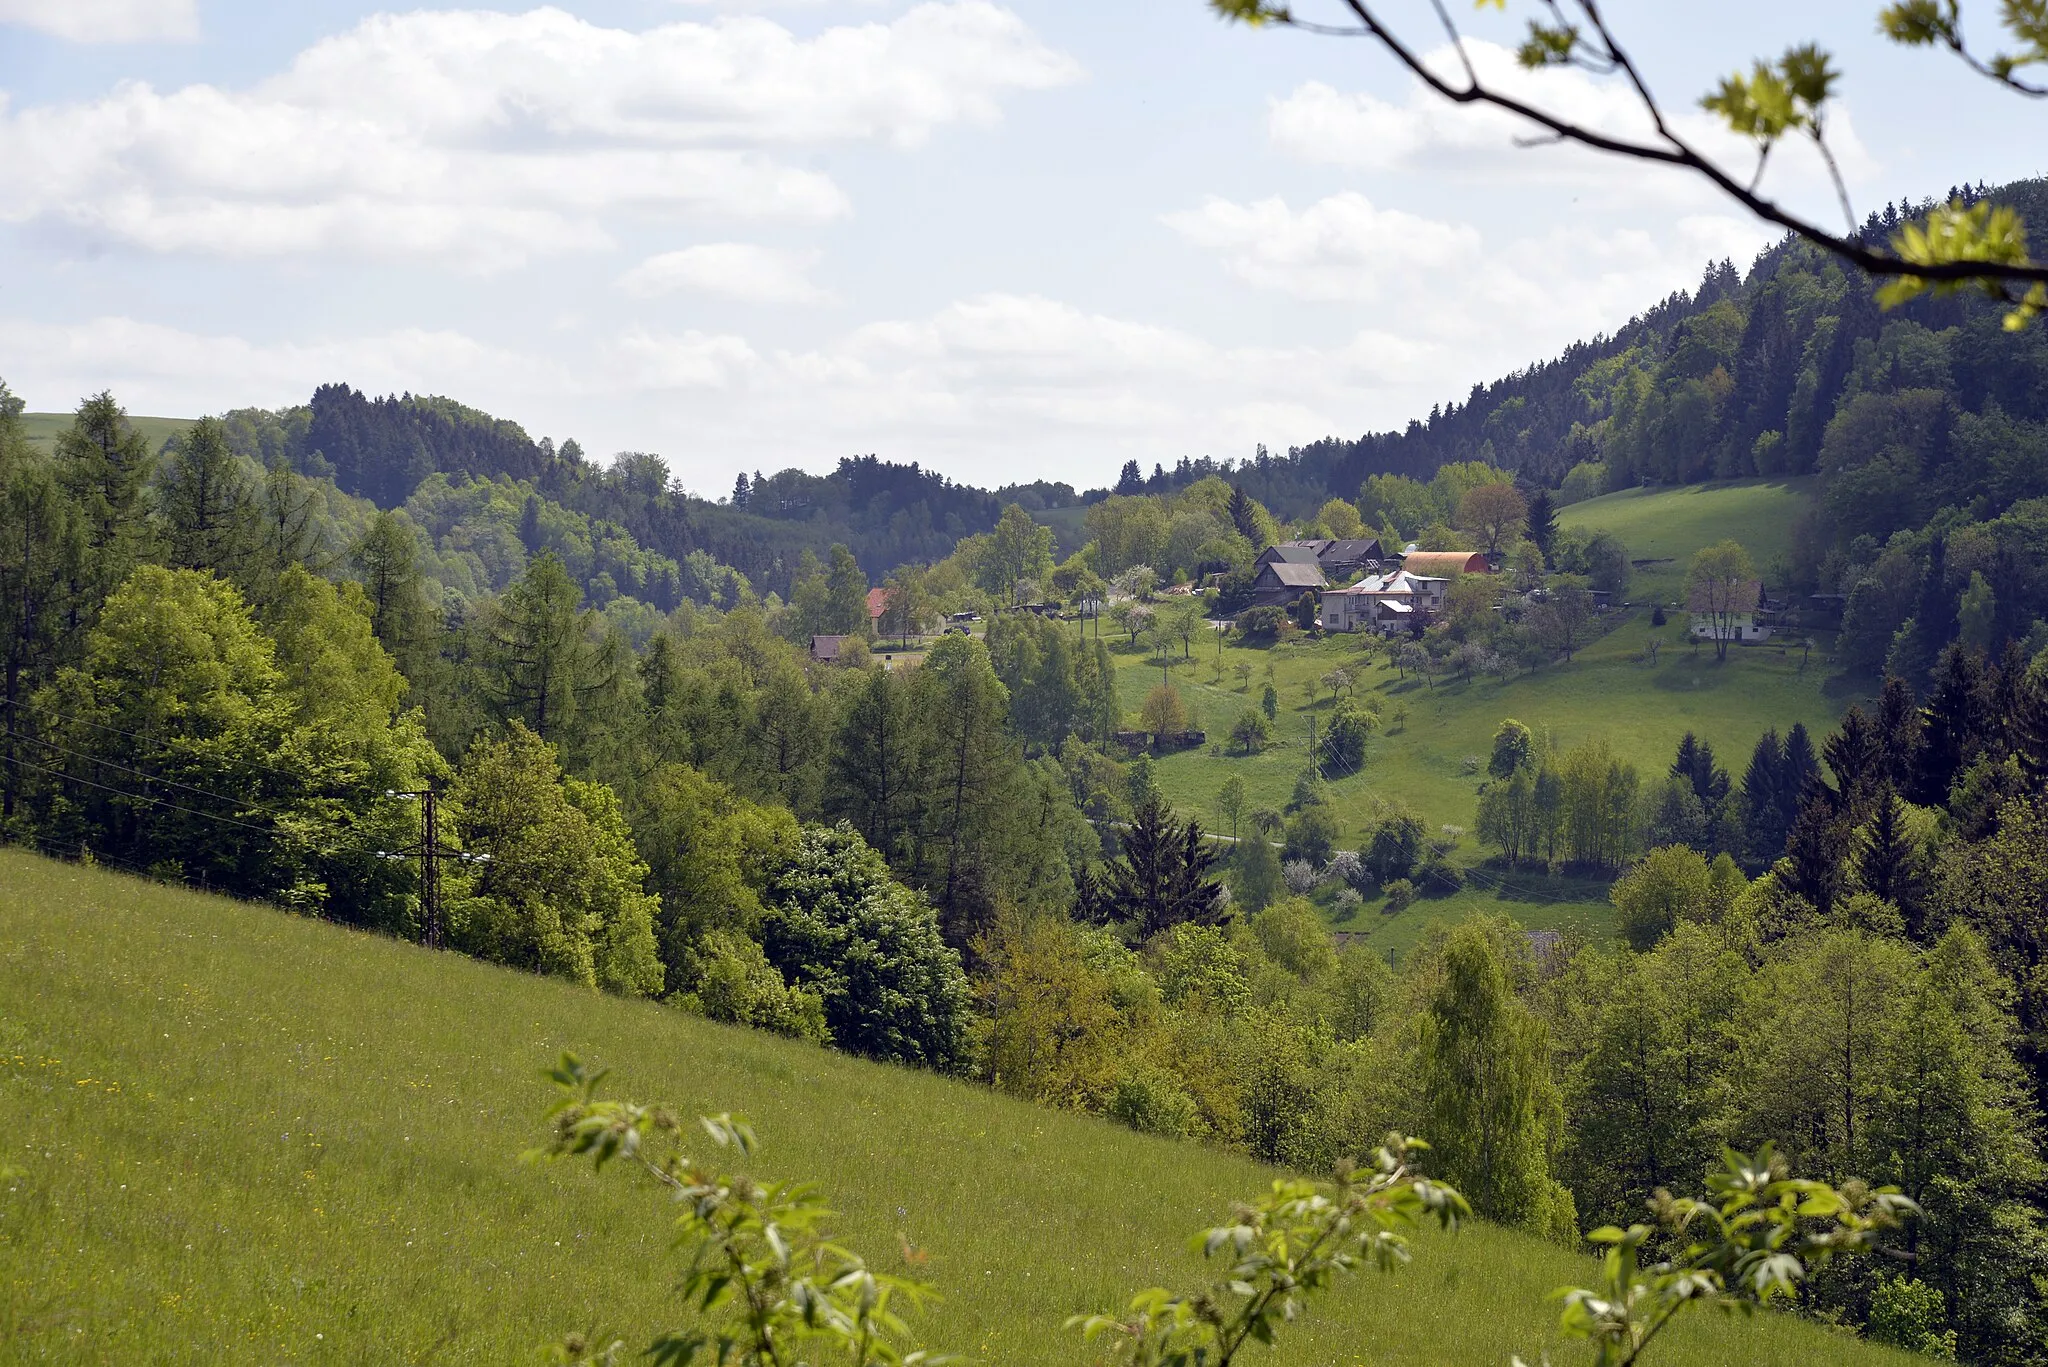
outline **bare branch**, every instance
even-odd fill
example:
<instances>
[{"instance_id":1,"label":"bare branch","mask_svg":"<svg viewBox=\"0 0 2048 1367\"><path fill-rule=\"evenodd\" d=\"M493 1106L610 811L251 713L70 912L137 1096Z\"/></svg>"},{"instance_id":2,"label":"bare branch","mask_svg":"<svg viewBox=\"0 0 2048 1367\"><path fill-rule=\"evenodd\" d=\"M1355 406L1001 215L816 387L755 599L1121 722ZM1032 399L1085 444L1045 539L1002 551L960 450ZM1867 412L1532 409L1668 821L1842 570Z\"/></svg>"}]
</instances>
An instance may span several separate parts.
<instances>
[{"instance_id":1,"label":"bare branch","mask_svg":"<svg viewBox=\"0 0 2048 1367\"><path fill-rule=\"evenodd\" d=\"M1370 0L1341 0L1358 21L1356 29L1313 24L1284 13L1273 16L1273 23L1320 34L1371 37L1426 88L1452 103L1497 108L1537 125L1551 136L1538 142L1573 144L1629 159L1697 173L1757 218L1774 225L1876 277L1917 279L1932 284L1978 284L2007 303L2019 303L2024 292L2010 287L2048 285L2048 266L2029 261L1945 261L1917 264L1858 240L1845 186L1832 155L1822 142L1821 150L1850 223L1847 234L1835 234L1760 193L1754 180L1746 184L1673 132L1641 72L1615 38L1595 0L1577 0L1606 58L1629 81L1657 132L1654 142L1613 135L1582 125L1474 79L1461 87L1436 72L1380 18ZM1448 18L1440 0L1433 0L1439 15Z\"/></svg>"}]
</instances>

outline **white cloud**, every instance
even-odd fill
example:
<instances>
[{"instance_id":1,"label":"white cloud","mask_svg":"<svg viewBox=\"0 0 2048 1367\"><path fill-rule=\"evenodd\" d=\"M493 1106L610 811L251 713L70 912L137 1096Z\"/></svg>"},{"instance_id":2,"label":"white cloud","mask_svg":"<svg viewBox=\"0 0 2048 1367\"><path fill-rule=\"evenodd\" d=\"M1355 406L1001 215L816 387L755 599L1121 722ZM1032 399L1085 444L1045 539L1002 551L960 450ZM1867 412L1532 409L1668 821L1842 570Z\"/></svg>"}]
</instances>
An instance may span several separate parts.
<instances>
[{"instance_id":1,"label":"white cloud","mask_svg":"<svg viewBox=\"0 0 2048 1367\"><path fill-rule=\"evenodd\" d=\"M121 42L192 38L198 35L197 0L0 0L0 23L21 26L76 42Z\"/></svg>"},{"instance_id":2,"label":"white cloud","mask_svg":"<svg viewBox=\"0 0 2048 1367\"><path fill-rule=\"evenodd\" d=\"M1715 194L1692 174L1568 145L1550 143L1542 127L1496 107L1454 104L1412 79L1398 101L1363 92L1341 92L1322 82L1307 82L1269 107L1268 134L1275 147L1299 161L1373 171L1419 171L1493 181L1507 177L1603 187L1638 198L1646 193L1697 206ZM1508 48L1468 39L1466 48L1483 83L1586 128L1626 139L1654 142L1651 121L1623 78L1597 76L1576 68L1525 70ZM1744 178L1755 164L1755 148L1705 112L1686 104L1666 110L1667 123L1694 146ZM1804 140L1792 140L1775 151L1765 190L1800 197L1823 193L1830 212L1834 203L1820 158ZM1858 137L1846 107L1830 111L1829 144L1852 181L1875 172L1875 162ZM1443 46L1424 59L1432 68L1457 81L1462 79L1453 50Z\"/></svg>"},{"instance_id":3,"label":"white cloud","mask_svg":"<svg viewBox=\"0 0 2048 1367\"><path fill-rule=\"evenodd\" d=\"M1196 244L1218 252L1232 272L1250 283L1309 299L1374 301L1421 272L1441 274L1470 268L1480 258L1481 235L1469 225L1444 223L1396 210L1378 210L1361 193L1345 192L1324 199L1297 213L1278 197L1244 205L1212 197L1200 209L1169 214L1163 221Z\"/></svg>"},{"instance_id":4,"label":"white cloud","mask_svg":"<svg viewBox=\"0 0 2048 1367\"><path fill-rule=\"evenodd\" d=\"M854 140L912 147L945 125L995 121L1003 96L1075 80L1075 63L1041 44L1012 12L982 0L920 4L891 21L831 27L806 40L767 19L735 16L633 32L598 27L552 7L514 15L465 10L377 16L305 50L285 72L242 92L198 84L167 93L128 82L97 101L0 110L0 177L17 189L0 208L0 220L52 222L88 239L152 250L254 256L312 253L446 258L473 270L508 266L538 255L604 247L616 214L819 221L847 212L846 196L827 176L779 160L785 150Z\"/></svg>"},{"instance_id":5,"label":"white cloud","mask_svg":"<svg viewBox=\"0 0 2048 1367\"><path fill-rule=\"evenodd\" d=\"M1727 215L1683 215L1651 227L1556 228L1520 236L1486 234L1475 225L1437 221L1374 206L1362 196L1348 191L1296 210L1278 198L1247 204L1212 198L1199 209L1167 216L1166 223L1191 241L1214 252L1225 269L1252 285L1308 300L1366 306L1385 324L1354 339L1353 352L1360 365L1391 375L1438 374L1445 388L1493 375L1554 353L1576 339L1614 330L1620 323L1674 291L1696 287L1708 260L1748 260L1772 236L1750 220Z\"/></svg>"},{"instance_id":6,"label":"white cloud","mask_svg":"<svg viewBox=\"0 0 2048 1367\"><path fill-rule=\"evenodd\" d=\"M781 250L753 244L728 242L703 244L650 257L620 277L616 286L628 295L647 298L685 290L763 304L806 304L822 302L829 297L809 279L808 272L822 256L820 252Z\"/></svg>"}]
</instances>

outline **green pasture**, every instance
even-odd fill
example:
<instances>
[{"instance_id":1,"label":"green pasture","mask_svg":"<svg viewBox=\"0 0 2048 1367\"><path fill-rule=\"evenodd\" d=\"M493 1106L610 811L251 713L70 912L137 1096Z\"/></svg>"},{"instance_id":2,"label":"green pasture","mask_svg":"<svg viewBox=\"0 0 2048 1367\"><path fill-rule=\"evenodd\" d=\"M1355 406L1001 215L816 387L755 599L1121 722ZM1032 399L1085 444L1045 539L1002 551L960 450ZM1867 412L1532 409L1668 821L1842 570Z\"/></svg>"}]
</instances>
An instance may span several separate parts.
<instances>
[{"instance_id":1,"label":"green pasture","mask_svg":"<svg viewBox=\"0 0 2048 1367\"><path fill-rule=\"evenodd\" d=\"M22 415L23 433L31 443L46 450L51 449L58 434L71 425L74 415L70 413L26 413ZM193 426L196 419L130 416L128 420L132 427L146 439L153 451L161 449L166 442L180 435Z\"/></svg>"},{"instance_id":2,"label":"green pasture","mask_svg":"<svg viewBox=\"0 0 2048 1367\"><path fill-rule=\"evenodd\" d=\"M9 1118L0 1159L18 1171L0 1185L0 1339L7 1361L86 1363L535 1363L562 1331L597 1326L641 1341L675 1322L666 1202L626 1171L521 1164L548 1095L537 1073L567 1047L611 1069L618 1090L690 1109L745 1112L764 1137L760 1173L826 1182L848 1241L891 1270L913 1264L946 1298L920 1321L930 1341L984 1364L1082 1363L1089 1358L1060 1324L1069 1313L1120 1304L1136 1287L1200 1276L1187 1236L1272 1175L1249 1161L1006 1100L978 1087L856 1060L273 911L0 849L0 1107ZM1257 1363L1498 1364L1549 1350L1560 1367L1586 1355L1551 1338L1554 1285L1593 1277L1593 1262L1526 1237L1479 1226L1421 1240L1415 1265L1391 1278L1368 1274L1333 1295ZM1703 1316L1660 1343L1652 1361L1676 1367L1905 1363L1906 1359L1777 1314L1749 1321Z\"/></svg>"},{"instance_id":3,"label":"green pasture","mask_svg":"<svg viewBox=\"0 0 2048 1367\"><path fill-rule=\"evenodd\" d=\"M1790 555L1813 480L1809 478L1770 481L1754 480L1619 491L1560 509L1557 520L1562 528L1611 532L1625 544L1632 560L1653 562L1637 567L1627 595L1631 602L1681 604L1687 563L1693 552L1725 539L1736 539L1748 549L1760 572L1769 580Z\"/></svg>"}]
</instances>

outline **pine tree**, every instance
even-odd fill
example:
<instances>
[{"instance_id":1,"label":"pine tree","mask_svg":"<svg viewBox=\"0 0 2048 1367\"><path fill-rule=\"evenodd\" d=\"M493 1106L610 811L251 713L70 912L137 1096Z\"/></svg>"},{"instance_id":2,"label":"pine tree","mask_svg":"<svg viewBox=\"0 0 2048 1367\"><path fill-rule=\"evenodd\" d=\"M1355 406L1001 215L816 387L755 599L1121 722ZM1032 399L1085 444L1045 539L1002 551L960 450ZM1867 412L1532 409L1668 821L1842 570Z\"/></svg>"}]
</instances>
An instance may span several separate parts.
<instances>
[{"instance_id":1,"label":"pine tree","mask_svg":"<svg viewBox=\"0 0 2048 1367\"><path fill-rule=\"evenodd\" d=\"M1875 719L1884 780L1895 789L1909 786L1918 766L1920 752L1924 743L1922 720L1913 690L1901 677L1889 676L1884 683Z\"/></svg>"},{"instance_id":2,"label":"pine tree","mask_svg":"<svg viewBox=\"0 0 2048 1367\"><path fill-rule=\"evenodd\" d=\"M1114 492L1119 495L1134 496L1144 493L1144 478L1140 465L1134 458L1124 463Z\"/></svg>"},{"instance_id":3,"label":"pine tree","mask_svg":"<svg viewBox=\"0 0 2048 1367\"><path fill-rule=\"evenodd\" d=\"M1810 782L1787 841L1785 858L1788 862L1787 889L1805 898L1824 917L1830 915L1845 886L1844 859L1846 824L1823 785L1817 780Z\"/></svg>"},{"instance_id":4,"label":"pine tree","mask_svg":"<svg viewBox=\"0 0 2048 1367\"><path fill-rule=\"evenodd\" d=\"M574 719L581 703L611 682L605 654L578 612L581 595L558 557L548 551L533 561L498 603L489 631L486 689L502 721L522 721L541 741L559 742Z\"/></svg>"},{"instance_id":5,"label":"pine tree","mask_svg":"<svg viewBox=\"0 0 2048 1367\"><path fill-rule=\"evenodd\" d=\"M731 500L732 507L743 510L748 507L751 495L751 486L747 475L743 470L736 478Z\"/></svg>"},{"instance_id":6,"label":"pine tree","mask_svg":"<svg viewBox=\"0 0 2048 1367\"><path fill-rule=\"evenodd\" d=\"M144 526L141 501L153 461L146 440L128 424L126 413L107 391L81 402L70 427L58 435L55 446L59 476L80 517L87 554L81 566L83 581L74 602L75 613L89 613L126 576L143 552Z\"/></svg>"},{"instance_id":7,"label":"pine tree","mask_svg":"<svg viewBox=\"0 0 2048 1367\"><path fill-rule=\"evenodd\" d=\"M1670 774L1688 781L1704 812L1712 813L1729 794L1730 784L1727 774L1718 767L1710 745L1696 738L1690 730L1682 738Z\"/></svg>"},{"instance_id":8,"label":"pine tree","mask_svg":"<svg viewBox=\"0 0 2048 1367\"><path fill-rule=\"evenodd\" d=\"M33 730L24 703L54 671L67 638L64 628L68 586L78 578L85 540L74 507L60 488L52 462L28 446L19 429L23 403L0 382L0 766L0 817L13 817L22 774L16 760L17 736Z\"/></svg>"},{"instance_id":9,"label":"pine tree","mask_svg":"<svg viewBox=\"0 0 2048 1367\"><path fill-rule=\"evenodd\" d=\"M1886 780L1886 756L1877 727L1861 705L1850 707L1839 727L1823 744L1823 755L1834 778L1833 796L1838 813L1852 824L1860 823L1869 813L1880 787Z\"/></svg>"},{"instance_id":10,"label":"pine tree","mask_svg":"<svg viewBox=\"0 0 2048 1367\"><path fill-rule=\"evenodd\" d=\"M874 849L893 861L912 821L917 785L907 683L900 673L874 668L848 700L832 744L825 794L827 813L850 823Z\"/></svg>"},{"instance_id":11,"label":"pine tree","mask_svg":"<svg viewBox=\"0 0 2048 1367\"><path fill-rule=\"evenodd\" d=\"M1258 522L1251 499L1246 495L1241 487L1233 485L1228 506L1228 515L1235 530L1258 551L1264 549L1264 537Z\"/></svg>"}]
</instances>

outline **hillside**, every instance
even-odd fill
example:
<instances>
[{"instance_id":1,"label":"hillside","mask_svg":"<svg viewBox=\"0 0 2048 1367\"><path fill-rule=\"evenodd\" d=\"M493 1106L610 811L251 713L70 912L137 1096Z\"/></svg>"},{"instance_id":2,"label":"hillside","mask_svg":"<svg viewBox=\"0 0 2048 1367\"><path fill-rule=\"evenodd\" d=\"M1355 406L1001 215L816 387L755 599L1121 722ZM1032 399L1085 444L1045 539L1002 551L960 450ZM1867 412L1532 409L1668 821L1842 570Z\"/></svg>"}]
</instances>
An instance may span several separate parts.
<instances>
[{"instance_id":1,"label":"hillside","mask_svg":"<svg viewBox=\"0 0 2048 1367\"><path fill-rule=\"evenodd\" d=\"M594 1321L631 1334L660 1324L671 1267L660 1200L624 1175L521 1165L515 1155L536 1141L545 1093L536 1071L569 1046L614 1069L619 1086L640 1097L748 1113L766 1139L764 1171L824 1179L851 1243L896 1266L899 1234L930 1256L919 1268L947 1297L924 1321L930 1340L989 1364L1080 1362L1059 1322L1071 1311L1117 1304L1136 1286L1198 1274L1185 1237L1267 1176L1251 1163L1001 1099L977 1088L866 1063L246 905L0 850L0 1074L18 1176L0 1196L0 1336L17 1360L505 1363L534 1360L539 1344ZM1498 1363L1545 1347L1552 1286L1592 1266L1525 1237L1478 1227L1423 1241L1414 1268L1341 1291L1268 1362ZM1659 1347L1656 1364L1871 1364L1909 1359L1775 1315L1750 1322L1702 1318Z\"/></svg>"},{"instance_id":2,"label":"hillside","mask_svg":"<svg viewBox=\"0 0 2048 1367\"><path fill-rule=\"evenodd\" d=\"M23 413L22 418L23 434L31 444L47 450L53 447L57 434L72 424L72 413ZM180 435L192 426L195 419L140 416L130 414L127 420L148 442L152 450L158 450L168 441Z\"/></svg>"},{"instance_id":3,"label":"hillside","mask_svg":"<svg viewBox=\"0 0 2048 1367\"><path fill-rule=\"evenodd\" d=\"M1742 543L1775 590L1783 586L1803 517L1808 516L1813 479L1796 478L1628 489L1573 504L1558 511L1559 526L1591 532L1610 531L1622 540L1635 564L1628 595L1632 601L1682 606L1687 560L1702 547L1729 538Z\"/></svg>"}]
</instances>

